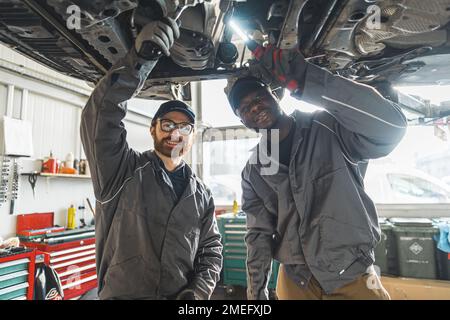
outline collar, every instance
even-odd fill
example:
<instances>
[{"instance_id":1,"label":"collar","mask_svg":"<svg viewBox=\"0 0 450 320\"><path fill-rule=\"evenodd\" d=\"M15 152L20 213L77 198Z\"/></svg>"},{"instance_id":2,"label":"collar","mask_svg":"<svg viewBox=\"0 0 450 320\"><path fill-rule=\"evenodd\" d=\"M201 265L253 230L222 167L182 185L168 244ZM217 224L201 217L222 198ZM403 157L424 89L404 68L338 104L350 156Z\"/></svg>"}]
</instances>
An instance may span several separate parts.
<instances>
[{"instance_id":1,"label":"collar","mask_svg":"<svg viewBox=\"0 0 450 320\"><path fill-rule=\"evenodd\" d=\"M184 160L182 160L180 164L172 171L170 171L166 168L162 159L154 152L155 155L159 164L159 166L169 174L170 173L174 173L180 170L185 170L183 169L187 166L184 164L186 164Z\"/></svg>"},{"instance_id":2,"label":"collar","mask_svg":"<svg viewBox=\"0 0 450 320\"><path fill-rule=\"evenodd\" d=\"M156 175L162 177L165 182L171 186L171 182L165 169L162 160L158 156L154 150L149 150L144 152L144 156L152 163L152 167L160 174ZM195 173L192 170L188 164L183 160L178 169L182 166L185 171L186 169L186 174L189 178L189 182L188 186L189 190L187 195L183 195L183 197L191 195L197 191L197 183L199 180Z\"/></svg>"},{"instance_id":3,"label":"collar","mask_svg":"<svg viewBox=\"0 0 450 320\"><path fill-rule=\"evenodd\" d=\"M303 139L304 134L302 129L310 129L311 125L312 113L307 113L297 110L288 116L291 116L294 120L295 131L294 133L292 149L292 155L296 153ZM261 161L262 159L264 163L268 163L270 161L275 161L267 156L267 139L264 139L264 136L262 136L258 144L250 150L251 154L250 158L253 162L250 163L259 163L260 161L255 162L257 159L258 151L258 147L262 151L260 155Z\"/></svg>"}]
</instances>

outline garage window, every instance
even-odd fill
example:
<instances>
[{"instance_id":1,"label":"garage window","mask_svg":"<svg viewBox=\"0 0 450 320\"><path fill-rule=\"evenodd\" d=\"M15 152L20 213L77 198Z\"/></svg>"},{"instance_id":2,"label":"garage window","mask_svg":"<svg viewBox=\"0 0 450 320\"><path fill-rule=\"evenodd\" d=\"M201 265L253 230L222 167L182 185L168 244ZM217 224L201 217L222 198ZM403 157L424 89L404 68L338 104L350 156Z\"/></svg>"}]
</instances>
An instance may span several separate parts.
<instances>
[{"instance_id":1,"label":"garage window","mask_svg":"<svg viewBox=\"0 0 450 320\"><path fill-rule=\"evenodd\" d=\"M424 119L422 125L410 124L404 137L394 151L386 157L370 161L365 180L365 187L367 192L377 204L450 204L450 157L449 124L446 118L436 120ZM436 105L449 100L448 94L450 87L435 86L431 87L419 87L399 88L404 92L411 94L418 95ZM418 116L406 113L408 119L413 120Z\"/></svg>"},{"instance_id":2,"label":"garage window","mask_svg":"<svg viewBox=\"0 0 450 320\"><path fill-rule=\"evenodd\" d=\"M241 139L237 138L232 140L209 141L203 143L204 162L203 165L203 177L205 182L212 192L214 197L215 204L219 206L231 206L235 199L240 205L242 196L241 185L241 172L250 156L251 150L258 142L259 138L243 138Z\"/></svg>"}]
</instances>

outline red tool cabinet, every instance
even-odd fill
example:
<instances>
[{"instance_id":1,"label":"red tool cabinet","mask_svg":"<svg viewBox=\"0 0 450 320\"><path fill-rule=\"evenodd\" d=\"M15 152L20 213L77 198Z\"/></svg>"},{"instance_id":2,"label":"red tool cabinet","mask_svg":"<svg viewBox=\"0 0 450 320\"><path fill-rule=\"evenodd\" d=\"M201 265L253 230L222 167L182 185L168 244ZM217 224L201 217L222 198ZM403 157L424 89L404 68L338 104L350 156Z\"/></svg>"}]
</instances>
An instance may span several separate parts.
<instances>
[{"instance_id":1,"label":"red tool cabinet","mask_svg":"<svg viewBox=\"0 0 450 320\"><path fill-rule=\"evenodd\" d=\"M22 248L17 248L22 250L24 253L15 253L0 256L0 300L30 300L33 298L35 265L35 250L26 250Z\"/></svg>"},{"instance_id":2,"label":"red tool cabinet","mask_svg":"<svg viewBox=\"0 0 450 320\"><path fill-rule=\"evenodd\" d=\"M74 299L97 287L97 282L95 252L95 237L82 239L56 244L50 244L39 242L20 242L26 247L36 249L36 257L43 256L45 264L54 268L61 282L64 295L64 300ZM18 216L17 227L17 232L23 232L23 230L47 228L53 227L53 213L41 213L37 214L29 214ZM38 222L37 226L34 221Z\"/></svg>"},{"instance_id":3,"label":"red tool cabinet","mask_svg":"<svg viewBox=\"0 0 450 320\"><path fill-rule=\"evenodd\" d=\"M37 255L44 255L44 263L54 268L60 279L64 295L64 300L74 299L91 290L97 287L97 280L95 260L95 238L87 239L52 245L29 243L23 243L29 247L33 247L37 249Z\"/></svg>"}]
</instances>

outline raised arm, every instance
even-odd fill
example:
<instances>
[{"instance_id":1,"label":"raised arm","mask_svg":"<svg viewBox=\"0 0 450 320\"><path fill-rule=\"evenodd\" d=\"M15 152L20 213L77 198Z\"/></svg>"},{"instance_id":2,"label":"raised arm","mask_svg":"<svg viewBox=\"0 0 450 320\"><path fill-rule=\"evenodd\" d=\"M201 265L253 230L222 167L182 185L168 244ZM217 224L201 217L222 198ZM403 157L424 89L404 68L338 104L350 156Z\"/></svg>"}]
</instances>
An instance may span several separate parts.
<instances>
[{"instance_id":1,"label":"raised arm","mask_svg":"<svg viewBox=\"0 0 450 320\"><path fill-rule=\"evenodd\" d=\"M356 161L381 157L390 153L400 141L405 134L407 125L406 119L401 110L395 103L381 96L376 90L369 86L361 84L333 74L326 70L306 62L304 84L303 89L300 89L299 98L307 102L323 107L332 117L323 116L316 120L323 125L328 125L338 136L349 155Z\"/></svg>"},{"instance_id":2,"label":"raised arm","mask_svg":"<svg viewBox=\"0 0 450 320\"><path fill-rule=\"evenodd\" d=\"M167 55L174 39L179 36L178 25L172 20L167 20L167 24L157 20L145 26L136 39L136 45L128 52L126 56L118 61L99 82L90 97L82 113L81 124L81 138L86 156L90 165L95 195L100 202L107 201L117 192L125 179L131 175L136 165L137 153L129 148L126 139L126 131L122 121L126 114L127 108L127 101L139 92L148 76L156 64L159 56L153 48L157 48Z\"/></svg>"},{"instance_id":3,"label":"raised arm","mask_svg":"<svg viewBox=\"0 0 450 320\"><path fill-rule=\"evenodd\" d=\"M134 48L114 66L110 70L100 81L91 95L82 113L81 126L81 137L85 153L91 169L91 174L93 179L95 195L99 201L103 201L114 194L120 186L122 182L134 169L137 154L129 148L126 139L126 131L122 121L127 111L127 102L133 95L139 91L148 75L157 61L147 61L138 57Z\"/></svg>"},{"instance_id":4,"label":"raised arm","mask_svg":"<svg viewBox=\"0 0 450 320\"><path fill-rule=\"evenodd\" d=\"M280 84L291 91L294 97L324 108L334 120L326 122L331 123L331 128L340 138L354 160L376 158L388 154L398 143L404 135L407 125L406 119L398 106L393 102L381 96L376 90L369 86L333 74L327 70L307 62L298 50L282 50L271 47L258 51L257 60L251 67L253 72L264 78L267 83Z\"/></svg>"}]
</instances>

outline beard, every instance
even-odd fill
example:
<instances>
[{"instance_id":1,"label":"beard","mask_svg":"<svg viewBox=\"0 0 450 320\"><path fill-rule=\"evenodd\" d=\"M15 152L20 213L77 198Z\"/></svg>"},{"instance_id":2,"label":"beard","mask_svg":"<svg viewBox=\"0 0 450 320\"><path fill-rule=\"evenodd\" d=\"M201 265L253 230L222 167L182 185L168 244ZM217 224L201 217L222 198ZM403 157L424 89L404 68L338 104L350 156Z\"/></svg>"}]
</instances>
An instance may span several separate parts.
<instances>
[{"instance_id":1,"label":"beard","mask_svg":"<svg viewBox=\"0 0 450 320\"><path fill-rule=\"evenodd\" d=\"M184 155L187 144L188 143L181 138L175 141L170 138L172 137L170 137L158 140L154 140L154 146L155 150L165 156L173 159L178 158ZM177 145L172 147L166 144L170 141L178 143L177 144Z\"/></svg>"},{"instance_id":2,"label":"beard","mask_svg":"<svg viewBox=\"0 0 450 320\"><path fill-rule=\"evenodd\" d=\"M270 110L269 109L271 120L268 124L263 127L258 127L257 123L254 120L251 126L246 126L251 129L258 133L262 130L266 130L269 132L272 130L278 130L279 128L279 121L282 115L282 113L274 112Z\"/></svg>"}]
</instances>

